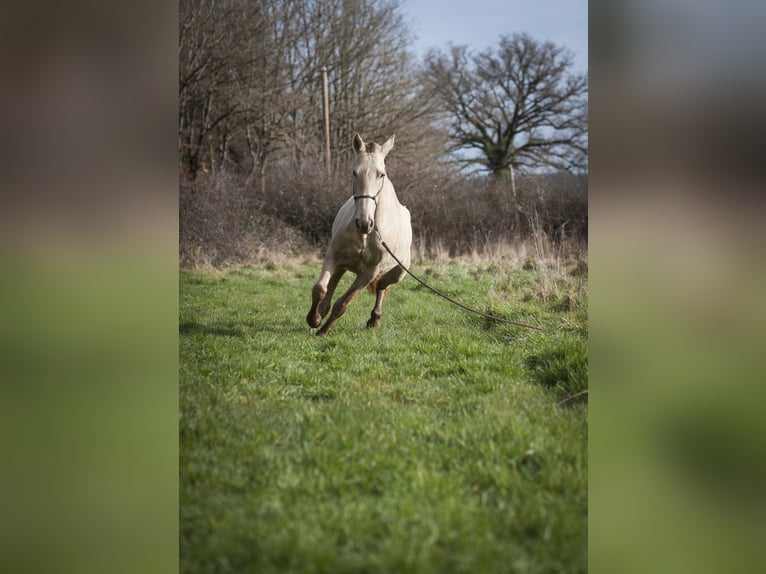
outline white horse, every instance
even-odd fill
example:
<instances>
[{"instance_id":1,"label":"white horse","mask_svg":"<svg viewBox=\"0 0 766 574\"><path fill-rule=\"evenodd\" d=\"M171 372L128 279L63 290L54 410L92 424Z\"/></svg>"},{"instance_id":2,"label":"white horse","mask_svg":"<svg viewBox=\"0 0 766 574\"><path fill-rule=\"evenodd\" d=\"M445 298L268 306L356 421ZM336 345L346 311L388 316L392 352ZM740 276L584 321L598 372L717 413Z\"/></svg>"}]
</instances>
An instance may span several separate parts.
<instances>
[{"instance_id":1,"label":"white horse","mask_svg":"<svg viewBox=\"0 0 766 574\"><path fill-rule=\"evenodd\" d=\"M410 266L412 233L410 212L399 202L392 183L387 176L384 161L394 144L394 135L381 146L376 143L365 144L357 133L352 141L356 153L353 172L353 195L340 208L333 223L331 240L319 278L312 291L312 304L306 320L311 328L318 327L330 308L333 294L344 272L350 271L358 275L350 287L336 302L328 318L316 335L323 337L337 319L342 316L355 296L367 286L377 296L367 327L378 327L380 323L382 298L389 286L400 281L407 272L384 250L377 233L405 266Z\"/></svg>"}]
</instances>

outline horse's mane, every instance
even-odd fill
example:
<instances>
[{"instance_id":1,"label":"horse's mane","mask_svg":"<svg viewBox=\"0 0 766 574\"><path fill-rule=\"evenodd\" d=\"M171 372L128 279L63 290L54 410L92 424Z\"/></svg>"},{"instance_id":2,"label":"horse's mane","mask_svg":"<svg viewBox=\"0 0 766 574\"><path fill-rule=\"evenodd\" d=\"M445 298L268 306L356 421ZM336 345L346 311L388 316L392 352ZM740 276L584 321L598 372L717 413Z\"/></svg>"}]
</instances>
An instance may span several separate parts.
<instances>
[{"instance_id":1,"label":"horse's mane","mask_svg":"<svg viewBox=\"0 0 766 574\"><path fill-rule=\"evenodd\" d=\"M378 143L372 142L370 143L366 143L365 146L365 152L368 153L375 153L382 149L380 145Z\"/></svg>"}]
</instances>

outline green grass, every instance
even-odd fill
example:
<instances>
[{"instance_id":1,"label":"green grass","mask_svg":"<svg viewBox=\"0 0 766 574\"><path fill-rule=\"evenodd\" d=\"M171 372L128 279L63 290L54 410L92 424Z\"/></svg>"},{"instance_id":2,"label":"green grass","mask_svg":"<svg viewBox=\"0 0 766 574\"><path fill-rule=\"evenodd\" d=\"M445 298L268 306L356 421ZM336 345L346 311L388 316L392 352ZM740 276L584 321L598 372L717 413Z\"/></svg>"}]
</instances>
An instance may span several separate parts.
<instances>
[{"instance_id":1,"label":"green grass","mask_svg":"<svg viewBox=\"0 0 766 574\"><path fill-rule=\"evenodd\" d=\"M325 338L313 338L305 321L318 264L301 267L254 266L216 274L180 272L180 560L182 572L585 572L587 568L587 404L581 399L561 403L562 398L587 388L587 302L583 278L573 276L561 292L568 305L547 294L544 300L534 296L541 272L534 269L508 271L497 265L431 263L416 266L434 285L470 305L521 321L545 325L545 333L492 323L464 313L405 278L384 301L381 328L365 329L374 298L361 294Z\"/></svg>"}]
</instances>

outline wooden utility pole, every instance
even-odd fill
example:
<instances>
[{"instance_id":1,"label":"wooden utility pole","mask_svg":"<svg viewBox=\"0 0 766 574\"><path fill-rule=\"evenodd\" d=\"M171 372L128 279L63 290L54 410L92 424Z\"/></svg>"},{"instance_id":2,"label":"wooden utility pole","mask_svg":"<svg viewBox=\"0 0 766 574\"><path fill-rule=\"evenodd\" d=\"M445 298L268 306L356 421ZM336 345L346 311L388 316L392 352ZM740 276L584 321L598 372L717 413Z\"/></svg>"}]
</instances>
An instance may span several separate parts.
<instances>
[{"instance_id":1,"label":"wooden utility pole","mask_svg":"<svg viewBox=\"0 0 766 574\"><path fill-rule=\"evenodd\" d=\"M328 71L326 66L322 66L323 101L324 131L325 141L325 159L327 174L330 175L331 171L330 129L329 118L329 101L328 78Z\"/></svg>"},{"instance_id":2,"label":"wooden utility pole","mask_svg":"<svg viewBox=\"0 0 766 574\"><path fill-rule=\"evenodd\" d=\"M511 183L511 189L513 198L514 206L514 233L518 235L520 232L520 209L517 194L515 179L515 175L512 163L509 167Z\"/></svg>"}]
</instances>

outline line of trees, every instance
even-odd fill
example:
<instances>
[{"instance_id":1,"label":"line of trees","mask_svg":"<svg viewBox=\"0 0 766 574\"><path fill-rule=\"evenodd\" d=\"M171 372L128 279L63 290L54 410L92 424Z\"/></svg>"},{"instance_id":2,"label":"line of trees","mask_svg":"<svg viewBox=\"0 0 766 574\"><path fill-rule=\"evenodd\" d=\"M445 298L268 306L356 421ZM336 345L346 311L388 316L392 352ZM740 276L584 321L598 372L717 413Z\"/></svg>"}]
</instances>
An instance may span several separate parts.
<instances>
[{"instance_id":1,"label":"line of trees","mask_svg":"<svg viewBox=\"0 0 766 574\"><path fill-rule=\"evenodd\" d=\"M193 178L202 170L233 169L263 178L270 166L286 164L300 172L314 170L322 152L321 68L326 65L329 70L333 156L342 160L355 131L364 132L371 139L396 131L398 146L406 148L425 147L438 151L432 142L439 131L432 127L435 107L417 80L416 64L407 49L412 37L395 0L180 0L179 156L181 173Z\"/></svg>"},{"instance_id":2,"label":"line of trees","mask_svg":"<svg viewBox=\"0 0 766 574\"><path fill-rule=\"evenodd\" d=\"M408 49L414 37L396 0L180 0L179 61L179 167L183 177L192 180L201 172L231 170L264 184L270 168L286 168L302 174L316 172L322 157L321 67L328 66L329 78L332 154L337 166L346 165L352 136L357 131L374 140L397 134L397 157L400 161L433 165L447 158L450 151L473 150L463 161L473 163L502 178L516 171L553 170L585 171L587 167L587 82L584 75L571 73L572 57L565 49L520 33L501 38L497 48L472 55L465 46L432 51L419 63Z\"/></svg>"},{"instance_id":3,"label":"line of trees","mask_svg":"<svg viewBox=\"0 0 766 574\"><path fill-rule=\"evenodd\" d=\"M412 211L416 243L421 254L491 253L495 245L518 244L542 232L559 245L582 246L587 240L587 82L584 75L572 73L572 56L563 48L519 33L502 37L496 47L475 54L461 45L432 50L420 61L409 51L414 37L397 0L179 0L179 246L182 265L243 263L280 253L293 255L326 245L335 211L348 194L351 142L356 131L375 142L396 134L396 149L387 166L400 198ZM328 67L332 169L325 171L322 99L322 67Z\"/></svg>"}]
</instances>

